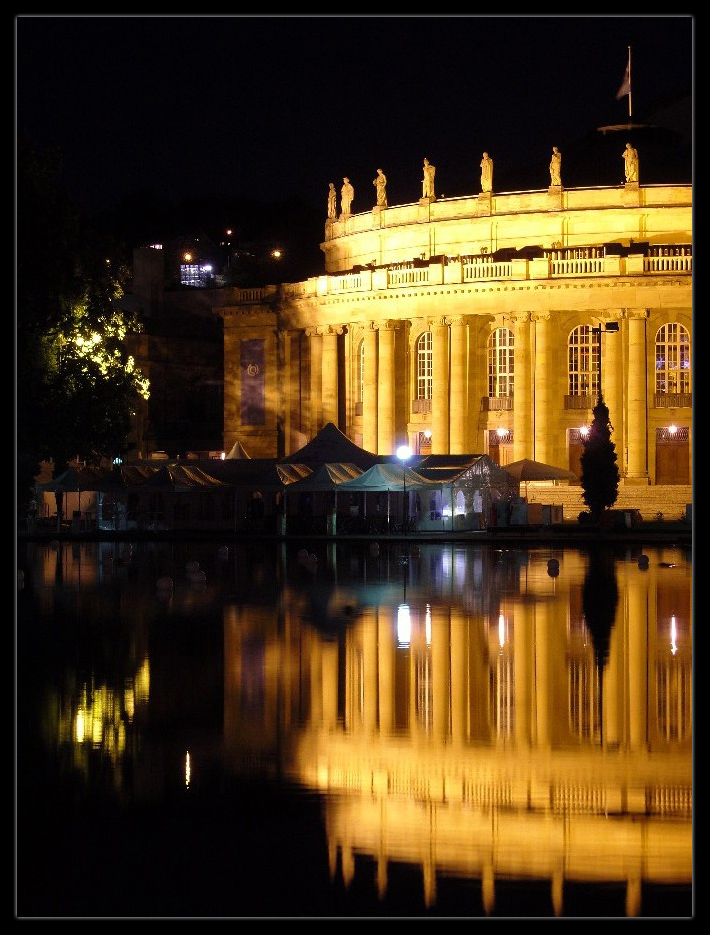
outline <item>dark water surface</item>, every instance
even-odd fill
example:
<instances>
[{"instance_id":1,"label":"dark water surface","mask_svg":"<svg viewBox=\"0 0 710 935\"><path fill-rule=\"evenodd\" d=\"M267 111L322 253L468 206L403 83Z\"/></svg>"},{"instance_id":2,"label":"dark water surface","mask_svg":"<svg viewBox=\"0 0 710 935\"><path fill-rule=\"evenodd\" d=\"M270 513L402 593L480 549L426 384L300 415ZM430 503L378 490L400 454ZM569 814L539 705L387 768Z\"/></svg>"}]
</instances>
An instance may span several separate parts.
<instances>
[{"instance_id":1,"label":"dark water surface","mask_svg":"<svg viewBox=\"0 0 710 935\"><path fill-rule=\"evenodd\" d=\"M692 917L692 570L690 550L673 545L595 549L511 548L462 544L213 543L19 543L16 640L16 918L629 917Z\"/></svg>"}]
</instances>

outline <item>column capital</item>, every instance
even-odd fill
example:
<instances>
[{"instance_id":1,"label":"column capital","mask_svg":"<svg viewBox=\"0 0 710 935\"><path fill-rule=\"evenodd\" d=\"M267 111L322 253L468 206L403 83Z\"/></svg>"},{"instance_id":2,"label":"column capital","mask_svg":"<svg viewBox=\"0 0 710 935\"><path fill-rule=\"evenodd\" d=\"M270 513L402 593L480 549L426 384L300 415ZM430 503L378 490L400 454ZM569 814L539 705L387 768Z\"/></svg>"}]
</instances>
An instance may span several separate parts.
<instances>
[{"instance_id":1,"label":"column capital","mask_svg":"<svg viewBox=\"0 0 710 935\"><path fill-rule=\"evenodd\" d=\"M435 317L431 317L426 319L427 324L430 328L439 327L448 327L450 319L445 316L437 316Z\"/></svg>"},{"instance_id":2,"label":"column capital","mask_svg":"<svg viewBox=\"0 0 710 935\"><path fill-rule=\"evenodd\" d=\"M466 325L466 320L462 314L458 316L446 316L443 320L447 325L451 326Z\"/></svg>"},{"instance_id":3,"label":"column capital","mask_svg":"<svg viewBox=\"0 0 710 935\"><path fill-rule=\"evenodd\" d=\"M304 329L304 333L305 333L307 337L311 338L315 337L320 336L322 332L320 328L316 326L312 326Z\"/></svg>"},{"instance_id":4,"label":"column capital","mask_svg":"<svg viewBox=\"0 0 710 935\"><path fill-rule=\"evenodd\" d=\"M550 320L551 316L550 311L531 312L531 319L535 322L546 322Z\"/></svg>"},{"instance_id":5,"label":"column capital","mask_svg":"<svg viewBox=\"0 0 710 935\"><path fill-rule=\"evenodd\" d=\"M400 327L401 323L400 321L391 319L382 319L384 320L374 321L370 323L373 329L373 330L390 331L396 330Z\"/></svg>"},{"instance_id":6,"label":"column capital","mask_svg":"<svg viewBox=\"0 0 710 935\"><path fill-rule=\"evenodd\" d=\"M322 335L339 335L344 333L347 326L343 324L335 324L333 325L328 325L318 326L318 332Z\"/></svg>"},{"instance_id":7,"label":"column capital","mask_svg":"<svg viewBox=\"0 0 710 935\"><path fill-rule=\"evenodd\" d=\"M530 321L533 313L526 311L516 311L518 312L513 312L508 315L509 320L514 324L519 323L526 323Z\"/></svg>"},{"instance_id":8,"label":"column capital","mask_svg":"<svg viewBox=\"0 0 710 935\"><path fill-rule=\"evenodd\" d=\"M621 310L625 319L647 319L649 316L649 310L646 308L628 308Z\"/></svg>"}]
</instances>

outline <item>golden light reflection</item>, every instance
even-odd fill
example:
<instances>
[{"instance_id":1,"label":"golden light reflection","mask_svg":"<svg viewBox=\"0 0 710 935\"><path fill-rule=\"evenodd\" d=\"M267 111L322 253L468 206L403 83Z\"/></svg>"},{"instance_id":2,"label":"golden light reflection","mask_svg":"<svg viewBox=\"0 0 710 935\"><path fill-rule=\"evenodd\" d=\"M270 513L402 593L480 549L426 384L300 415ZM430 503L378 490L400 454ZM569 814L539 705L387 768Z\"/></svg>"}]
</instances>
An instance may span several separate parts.
<instances>
[{"instance_id":1,"label":"golden light reflection","mask_svg":"<svg viewBox=\"0 0 710 935\"><path fill-rule=\"evenodd\" d=\"M671 637L671 652L675 655L678 650L676 639L677 639L676 622L675 616L672 616L671 619L670 631Z\"/></svg>"},{"instance_id":2,"label":"golden light reflection","mask_svg":"<svg viewBox=\"0 0 710 935\"><path fill-rule=\"evenodd\" d=\"M185 784L186 788L190 788L191 776L191 760L189 751L187 750L185 758Z\"/></svg>"},{"instance_id":3,"label":"golden light reflection","mask_svg":"<svg viewBox=\"0 0 710 935\"><path fill-rule=\"evenodd\" d=\"M407 604L400 604L397 613L397 637L399 645L409 645L411 641L411 624L410 609Z\"/></svg>"}]
</instances>

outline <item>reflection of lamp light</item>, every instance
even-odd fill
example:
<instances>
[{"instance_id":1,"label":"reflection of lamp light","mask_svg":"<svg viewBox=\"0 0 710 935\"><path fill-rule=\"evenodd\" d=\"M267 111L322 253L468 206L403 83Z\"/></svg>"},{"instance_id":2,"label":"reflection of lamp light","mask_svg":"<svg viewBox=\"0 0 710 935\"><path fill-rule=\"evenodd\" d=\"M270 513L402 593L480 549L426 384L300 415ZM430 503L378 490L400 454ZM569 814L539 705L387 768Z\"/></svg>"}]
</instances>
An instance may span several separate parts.
<instances>
[{"instance_id":1,"label":"reflection of lamp light","mask_svg":"<svg viewBox=\"0 0 710 935\"><path fill-rule=\"evenodd\" d=\"M496 433L501 439L509 435L509 430L505 428L501 427L496 428Z\"/></svg>"},{"instance_id":2,"label":"reflection of lamp light","mask_svg":"<svg viewBox=\"0 0 710 935\"><path fill-rule=\"evenodd\" d=\"M676 642L677 634L676 623L676 619L674 615L671 618L671 626L670 630L671 636L671 650L672 654L676 654L678 648Z\"/></svg>"},{"instance_id":3,"label":"reflection of lamp light","mask_svg":"<svg viewBox=\"0 0 710 935\"><path fill-rule=\"evenodd\" d=\"M186 788L189 788L191 779L191 763L189 751L187 751L185 761L185 784Z\"/></svg>"},{"instance_id":4,"label":"reflection of lamp light","mask_svg":"<svg viewBox=\"0 0 710 935\"><path fill-rule=\"evenodd\" d=\"M668 429L669 434L674 435L677 431L677 426L673 425L670 425Z\"/></svg>"},{"instance_id":5,"label":"reflection of lamp light","mask_svg":"<svg viewBox=\"0 0 710 935\"><path fill-rule=\"evenodd\" d=\"M499 643L501 651L505 643L505 618L503 614L500 614L498 621Z\"/></svg>"},{"instance_id":6,"label":"reflection of lamp light","mask_svg":"<svg viewBox=\"0 0 710 935\"><path fill-rule=\"evenodd\" d=\"M427 603L425 613L425 640L427 645L431 645L432 635L432 627L431 606Z\"/></svg>"},{"instance_id":7,"label":"reflection of lamp light","mask_svg":"<svg viewBox=\"0 0 710 935\"><path fill-rule=\"evenodd\" d=\"M423 433L425 437L429 440L431 439L432 435L432 433L430 429L426 429Z\"/></svg>"},{"instance_id":8,"label":"reflection of lamp light","mask_svg":"<svg viewBox=\"0 0 710 935\"><path fill-rule=\"evenodd\" d=\"M411 640L411 623L410 610L408 605L403 603L398 606L397 615L397 637L399 645L409 645Z\"/></svg>"}]
</instances>

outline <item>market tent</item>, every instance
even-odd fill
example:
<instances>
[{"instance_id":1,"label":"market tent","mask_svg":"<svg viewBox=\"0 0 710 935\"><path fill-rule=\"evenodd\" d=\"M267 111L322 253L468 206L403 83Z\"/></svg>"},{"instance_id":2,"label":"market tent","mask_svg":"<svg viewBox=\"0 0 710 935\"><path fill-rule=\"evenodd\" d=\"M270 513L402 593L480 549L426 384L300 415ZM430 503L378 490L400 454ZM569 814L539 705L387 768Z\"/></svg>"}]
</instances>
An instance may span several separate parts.
<instances>
[{"instance_id":1,"label":"market tent","mask_svg":"<svg viewBox=\"0 0 710 935\"><path fill-rule=\"evenodd\" d=\"M225 459L250 459L249 455L242 444L237 440L230 451L225 457Z\"/></svg>"},{"instance_id":2,"label":"market tent","mask_svg":"<svg viewBox=\"0 0 710 935\"><path fill-rule=\"evenodd\" d=\"M186 492L198 489L206 490L223 489L229 489L230 485L210 475L200 468L184 465L166 465L159 468L153 475L137 486L149 490L166 490L176 492Z\"/></svg>"},{"instance_id":3,"label":"market tent","mask_svg":"<svg viewBox=\"0 0 710 935\"><path fill-rule=\"evenodd\" d=\"M395 463L382 463L374 465L359 476L341 483L338 490L353 492L359 491L368 492L402 491L405 485L407 489L439 489L440 484L426 479L411 469Z\"/></svg>"},{"instance_id":4,"label":"market tent","mask_svg":"<svg viewBox=\"0 0 710 935\"><path fill-rule=\"evenodd\" d=\"M36 485L37 490L50 492L60 490L65 491L94 491L103 489L101 485L106 479L110 472L108 468L84 467L70 467L55 478L49 481Z\"/></svg>"},{"instance_id":5,"label":"market tent","mask_svg":"<svg viewBox=\"0 0 710 935\"><path fill-rule=\"evenodd\" d=\"M347 463L354 464L364 470L372 465L377 459L378 455L361 448L353 442L330 421L321 429L313 439L300 449L282 460L278 463L323 464Z\"/></svg>"},{"instance_id":6,"label":"market tent","mask_svg":"<svg viewBox=\"0 0 710 935\"><path fill-rule=\"evenodd\" d=\"M258 476L249 480L248 486L256 490L281 490L308 477L312 473L312 469L309 465L295 464L273 464L264 472Z\"/></svg>"},{"instance_id":7,"label":"market tent","mask_svg":"<svg viewBox=\"0 0 710 935\"><path fill-rule=\"evenodd\" d=\"M510 475L518 482L526 482L552 480L558 480L577 481L577 477L572 471L529 459L523 459L503 466L503 470Z\"/></svg>"},{"instance_id":8,"label":"market tent","mask_svg":"<svg viewBox=\"0 0 710 935\"><path fill-rule=\"evenodd\" d=\"M356 479L362 474L362 470L357 465L350 463L327 463L315 468L309 475L289 486L288 492L321 491L337 490L346 482Z\"/></svg>"}]
</instances>

